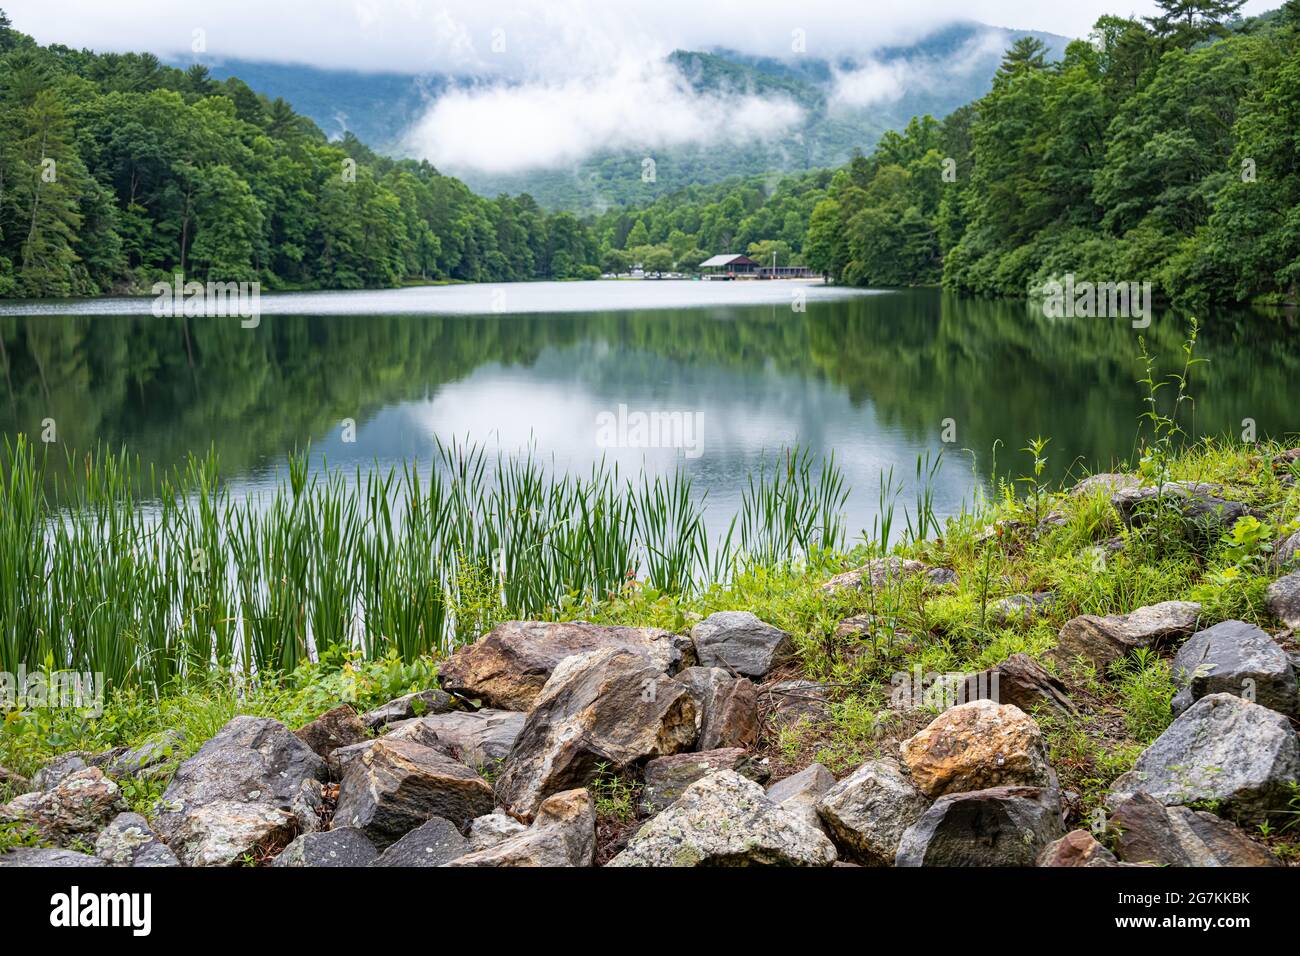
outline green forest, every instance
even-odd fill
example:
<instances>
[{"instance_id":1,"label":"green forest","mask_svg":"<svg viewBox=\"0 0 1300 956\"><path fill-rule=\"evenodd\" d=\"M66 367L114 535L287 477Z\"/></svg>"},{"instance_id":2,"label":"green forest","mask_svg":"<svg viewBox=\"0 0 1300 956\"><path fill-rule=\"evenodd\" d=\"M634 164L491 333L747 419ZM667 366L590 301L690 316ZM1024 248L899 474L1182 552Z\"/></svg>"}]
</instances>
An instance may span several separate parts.
<instances>
[{"instance_id":1,"label":"green forest","mask_svg":"<svg viewBox=\"0 0 1300 956\"><path fill-rule=\"evenodd\" d=\"M259 280L267 290L390 287L413 281L502 281L597 277L602 273L688 271L718 252L746 252L763 262L806 264L839 283L879 286L936 285L978 295L1021 296L1053 275L1152 281L1159 296L1174 302L1295 300L1300 282L1300 0L1264 17L1241 21L1239 0L1160 0L1163 15L1145 20L1103 17L1088 42L1076 41L1054 62L1039 39L1024 37L1008 51L987 95L940 120L921 115L839 169L745 177L681 190L646 205L578 216L545 210L528 195L484 199L423 161L382 157L351 136L335 143L282 99L269 100L235 77L216 82L204 67L169 68L149 54L102 54L34 43L0 14L0 297L51 297L139 292L179 271L197 279Z\"/></svg>"}]
</instances>

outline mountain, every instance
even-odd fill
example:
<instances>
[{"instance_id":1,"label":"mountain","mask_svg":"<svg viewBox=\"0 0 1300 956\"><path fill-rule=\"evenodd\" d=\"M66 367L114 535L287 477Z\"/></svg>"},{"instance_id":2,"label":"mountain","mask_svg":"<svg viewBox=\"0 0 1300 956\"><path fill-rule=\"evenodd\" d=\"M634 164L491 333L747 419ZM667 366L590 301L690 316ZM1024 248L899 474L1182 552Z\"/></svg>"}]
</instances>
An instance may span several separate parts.
<instances>
[{"instance_id":1,"label":"mountain","mask_svg":"<svg viewBox=\"0 0 1300 956\"><path fill-rule=\"evenodd\" d=\"M752 56L723 48L674 52L667 60L698 94L772 98L795 103L803 119L778 138L680 147L598 152L569 167L497 175L468 168L445 168L483 196L529 193L544 207L589 213L617 205L642 204L685 186L718 182L733 177L808 170L842 164L856 151L869 152L884 131L900 129L916 114L943 116L986 93L1005 49L1026 34L1040 38L1054 59L1061 55L1070 39L1059 35L1006 29L974 23L954 23L912 44L875 49L869 56L831 60L805 56L778 59ZM333 137L349 131L381 152L404 155L403 136L431 101L448 88L475 83L475 77L349 72L302 66L232 60L209 64L214 77L238 76L260 93L285 99ZM653 183L642 180L642 161L651 154L657 167Z\"/></svg>"}]
</instances>

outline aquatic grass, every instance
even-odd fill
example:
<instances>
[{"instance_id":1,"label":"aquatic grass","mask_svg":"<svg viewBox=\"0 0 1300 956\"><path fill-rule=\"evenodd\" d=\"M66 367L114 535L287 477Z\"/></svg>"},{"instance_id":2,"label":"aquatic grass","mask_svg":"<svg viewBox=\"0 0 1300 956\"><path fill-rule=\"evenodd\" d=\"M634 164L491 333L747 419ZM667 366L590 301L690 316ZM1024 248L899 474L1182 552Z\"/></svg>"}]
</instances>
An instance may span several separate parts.
<instances>
[{"instance_id":1,"label":"aquatic grass","mask_svg":"<svg viewBox=\"0 0 1300 956\"><path fill-rule=\"evenodd\" d=\"M718 536L706 525L706 503L685 473L628 480L602 462L585 475L558 473L532 455L488 457L479 445L440 443L425 473L414 464L347 475L324 464L313 470L308 452L292 453L268 490L235 500L221 479L218 459L210 453L169 471L143 470L137 457L102 449L62 461L20 439L0 452L0 670L16 671L21 666L99 673L113 691L136 687L155 693L208 673L274 685L309 662L352 654L407 663L443 653L506 617L535 618L605 601L635 587L678 598L727 581L745 567L799 564L827 549L843 548L845 483L833 460L817 463L807 451L793 450L751 482L739 516Z\"/></svg>"}]
</instances>

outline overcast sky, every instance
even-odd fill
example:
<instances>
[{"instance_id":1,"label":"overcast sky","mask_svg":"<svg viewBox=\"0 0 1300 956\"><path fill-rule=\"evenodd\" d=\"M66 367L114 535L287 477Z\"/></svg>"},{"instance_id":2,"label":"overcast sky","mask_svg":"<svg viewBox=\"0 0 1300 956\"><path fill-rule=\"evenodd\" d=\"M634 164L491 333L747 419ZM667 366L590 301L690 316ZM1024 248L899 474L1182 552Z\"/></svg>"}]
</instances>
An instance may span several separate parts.
<instances>
[{"instance_id":1,"label":"overcast sky","mask_svg":"<svg viewBox=\"0 0 1300 956\"><path fill-rule=\"evenodd\" d=\"M953 20L973 20L995 26L1083 37L1101 13L1144 15L1156 10L1153 0L662 0L219 0L186 3L173 0L0 0L17 28L44 42L109 51L150 51L162 57L194 58L197 38L201 60L248 59L362 70L451 73L475 78L442 94L402 136L402 152L430 159L446 172L512 173L565 167L605 149L652 151L677 145L780 140L796 132L804 115L797 104L777 96L722 103L697 91L662 58L674 49L726 48L770 56L853 57L855 68L836 72L831 105L867 110L923 85L939 86L969 70L987 70L1005 45L1005 36L990 30L941 63L889 63L871 59L873 48L909 42ZM1248 0L1247 14L1270 9L1281 0Z\"/></svg>"},{"instance_id":2,"label":"overcast sky","mask_svg":"<svg viewBox=\"0 0 1300 956\"><path fill-rule=\"evenodd\" d=\"M149 50L161 55L188 55L194 30L205 30L208 55L366 69L417 71L503 70L548 73L584 70L632 52L649 56L684 47L724 46L748 52L788 55L793 29L805 30L808 55L829 55L909 39L936 25L956 19L973 19L994 25L1083 36L1100 13L1149 14L1156 6L1149 0L837 0L511 0L211 0L197 3L172 0L0 0L17 27L42 41L103 50ZM1245 11L1254 14L1280 5L1280 0L1248 0Z\"/></svg>"}]
</instances>

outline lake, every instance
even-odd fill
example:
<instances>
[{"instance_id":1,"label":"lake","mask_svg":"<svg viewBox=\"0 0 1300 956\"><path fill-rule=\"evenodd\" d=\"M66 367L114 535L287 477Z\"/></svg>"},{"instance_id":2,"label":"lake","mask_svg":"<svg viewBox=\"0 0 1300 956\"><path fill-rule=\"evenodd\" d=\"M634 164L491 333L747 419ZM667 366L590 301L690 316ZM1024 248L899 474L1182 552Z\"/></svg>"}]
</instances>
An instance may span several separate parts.
<instances>
[{"instance_id":1,"label":"lake","mask_svg":"<svg viewBox=\"0 0 1300 956\"><path fill-rule=\"evenodd\" d=\"M1030 457L1019 450L1036 434L1050 437L1048 475L1055 482L1131 456L1143 402L1140 334L1168 372L1180 361L1187 320L1161 312L1144 332L1119 319L1049 320L1022 303L963 299L934 290L863 291L798 282L623 281L415 287L388 291L264 295L259 325L245 329L236 318L155 318L147 298L0 304L5 385L0 428L38 438L50 418L64 448L125 447L151 465L170 466L215 447L236 497L271 483L291 450L311 446L316 461L352 470L430 460L435 438L468 440L510 453L531 447L555 468L585 472L602 457L626 474L684 469L708 495L710 522L724 523L734 511L749 473L790 445L834 455L850 484L849 529L869 528L877 509L880 474L892 468L910 502L918 457L944 455L933 485L936 511L949 515L988 484L993 465L1012 477L1029 472ZM1203 315L1199 365L1193 372L1194 415L1185 425L1196 434L1240 434L1248 418L1261 438L1300 431L1294 391L1300 359L1294 318L1246 313ZM646 448L635 415L679 412L690 448Z\"/></svg>"}]
</instances>

